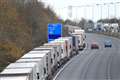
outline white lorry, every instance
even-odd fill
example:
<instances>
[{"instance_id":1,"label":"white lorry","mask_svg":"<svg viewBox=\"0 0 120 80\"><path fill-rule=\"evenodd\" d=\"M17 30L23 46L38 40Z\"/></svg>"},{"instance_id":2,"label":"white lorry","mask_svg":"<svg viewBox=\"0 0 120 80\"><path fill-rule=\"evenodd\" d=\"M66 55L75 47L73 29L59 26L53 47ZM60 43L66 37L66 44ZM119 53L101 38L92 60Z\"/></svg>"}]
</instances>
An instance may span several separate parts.
<instances>
[{"instance_id":1,"label":"white lorry","mask_svg":"<svg viewBox=\"0 0 120 80\"><path fill-rule=\"evenodd\" d=\"M58 38L65 41L67 45L68 49L68 56L71 57L72 57L73 46L72 45L72 37L60 37L62 38Z\"/></svg>"},{"instance_id":2,"label":"white lorry","mask_svg":"<svg viewBox=\"0 0 120 80\"><path fill-rule=\"evenodd\" d=\"M75 29L74 34L78 36L79 36L79 50L83 50L85 47L85 37L86 39L85 31L81 29Z\"/></svg>"},{"instance_id":3,"label":"white lorry","mask_svg":"<svg viewBox=\"0 0 120 80\"><path fill-rule=\"evenodd\" d=\"M34 62L37 63L37 67L36 65L37 69L37 79L40 80L44 80L44 79L43 75L44 76L43 72L43 68L42 59L21 59L21 58L17 60L16 63L30 63Z\"/></svg>"},{"instance_id":4,"label":"white lorry","mask_svg":"<svg viewBox=\"0 0 120 80\"><path fill-rule=\"evenodd\" d=\"M47 52L49 54L49 51L33 51L35 52L31 51L29 52L22 57L20 58L23 59L41 59L43 61L41 61L43 73L43 79L46 80L48 78L51 67L50 67L49 63L50 59L49 61L49 56L48 57Z\"/></svg>"},{"instance_id":5,"label":"white lorry","mask_svg":"<svg viewBox=\"0 0 120 80\"><path fill-rule=\"evenodd\" d=\"M0 80L38 80L34 77L36 77L34 72L32 68L17 68L19 69L15 68L17 69L4 69L0 74Z\"/></svg>"},{"instance_id":6,"label":"white lorry","mask_svg":"<svg viewBox=\"0 0 120 80\"><path fill-rule=\"evenodd\" d=\"M8 69L19 69L24 68L22 69L31 68L33 70L33 74L32 72L34 79L35 80L39 80L39 76L41 76L38 74L42 72L37 72L37 63L33 62L29 63L23 62L25 63L12 63L5 68Z\"/></svg>"},{"instance_id":7,"label":"white lorry","mask_svg":"<svg viewBox=\"0 0 120 80\"><path fill-rule=\"evenodd\" d=\"M40 46L38 47L33 49L33 51L41 51L50 50L51 54L50 52L51 59L50 60L51 68L51 72L52 74L50 75L50 79L54 71L52 70L54 70L54 66L57 64L56 61L56 55L55 55L57 52L55 47L51 46Z\"/></svg>"},{"instance_id":8,"label":"white lorry","mask_svg":"<svg viewBox=\"0 0 120 80\"><path fill-rule=\"evenodd\" d=\"M68 52L68 45L67 45L65 40L59 39L55 39L55 40L50 43L52 43L57 44L61 46L61 54L60 52L61 58L61 63L63 64L67 61L69 57L67 56L69 55Z\"/></svg>"},{"instance_id":9,"label":"white lorry","mask_svg":"<svg viewBox=\"0 0 120 80\"><path fill-rule=\"evenodd\" d=\"M50 43L52 42L48 43L45 43L44 46L50 46L54 48L55 50L55 52L53 56L54 58L54 62L55 66L54 64L54 70L57 70L60 64L59 65L61 57L60 53L61 55L60 51L61 49L60 45L58 45L54 43ZM53 70L53 72L54 72L54 71Z\"/></svg>"}]
</instances>

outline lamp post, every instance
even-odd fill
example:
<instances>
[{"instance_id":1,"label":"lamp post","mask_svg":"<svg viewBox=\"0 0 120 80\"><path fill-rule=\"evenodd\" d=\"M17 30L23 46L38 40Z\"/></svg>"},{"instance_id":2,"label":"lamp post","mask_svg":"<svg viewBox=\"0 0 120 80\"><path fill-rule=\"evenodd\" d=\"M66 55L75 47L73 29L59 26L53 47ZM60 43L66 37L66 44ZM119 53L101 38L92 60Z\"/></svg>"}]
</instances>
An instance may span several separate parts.
<instances>
[{"instance_id":1,"label":"lamp post","mask_svg":"<svg viewBox=\"0 0 120 80\"><path fill-rule=\"evenodd\" d=\"M120 4L120 2L116 2L116 4L114 4L114 15L117 19L117 10L120 10L118 9L117 8L117 4Z\"/></svg>"},{"instance_id":2,"label":"lamp post","mask_svg":"<svg viewBox=\"0 0 120 80\"><path fill-rule=\"evenodd\" d=\"M94 21L94 6L92 6L92 18Z\"/></svg>"},{"instance_id":3,"label":"lamp post","mask_svg":"<svg viewBox=\"0 0 120 80\"><path fill-rule=\"evenodd\" d=\"M114 15L116 19L117 17L116 6L118 5L114 4Z\"/></svg>"},{"instance_id":4,"label":"lamp post","mask_svg":"<svg viewBox=\"0 0 120 80\"><path fill-rule=\"evenodd\" d=\"M78 20L77 11L77 6L76 9L76 20Z\"/></svg>"},{"instance_id":5,"label":"lamp post","mask_svg":"<svg viewBox=\"0 0 120 80\"><path fill-rule=\"evenodd\" d=\"M87 10L86 12L86 6L84 6L84 18L88 17L87 16L86 14Z\"/></svg>"},{"instance_id":6,"label":"lamp post","mask_svg":"<svg viewBox=\"0 0 120 80\"><path fill-rule=\"evenodd\" d=\"M99 15L99 5L101 4L96 4L98 11L98 17Z\"/></svg>"},{"instance_id":7,"label":"lamp post","mask_svg":"<svg viewBox=\"0 0 120 80\"><path fill-rule=\"evenodd\" d=\"M107 5L108 9L108 20L110 18L109 15L110 14L109 11L109 4Z\"/></svg>"},{"instance_id":8,"label":"lamp post","mask_svg":"<svg viewBox=\"0 0 120 80\"><path fill-rule=\"evenodd\" d=\"M101 6L101 20L102 18L102 4Z\"/></svg>"},{"instance_id":9,"label":"lamp post","mask_svg":"<svg viewBox=\"0 0 120 80\"><path fill-rule=\"evenodd\" d=\"M68 12L69 18L72 18L72 6L70 6L72 5L68 6L68 8L69 14Z\"/></svg>"}]
</instances>

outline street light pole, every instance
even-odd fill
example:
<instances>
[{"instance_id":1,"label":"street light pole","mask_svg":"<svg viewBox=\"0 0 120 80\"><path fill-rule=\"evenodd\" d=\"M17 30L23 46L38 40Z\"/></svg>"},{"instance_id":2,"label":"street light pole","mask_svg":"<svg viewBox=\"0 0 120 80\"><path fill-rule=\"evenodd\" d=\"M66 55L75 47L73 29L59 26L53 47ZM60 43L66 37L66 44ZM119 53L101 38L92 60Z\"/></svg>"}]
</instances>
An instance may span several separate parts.
<instances>
[{"instance_id":1,"label":"street light pole","mask_svg":"<svg viewBox=\"0 0 120 80\"><path fill-rule=\"evenodd\" d=\"M102 18L102 4L101 6L101 20Z\"/></svg>"},{"instance_id":2,"label":"street light pole","mask_svg":"<svg viewBox=\"0 0 120 80\"><path fill-rule=\"evenodd\" d=\"M88 17L86 15L86 7L82 7L84 8L84 18Z\"/></svg>"},{"instance_id":3,"label":"street light pole","mask_svg":"<svg viewBox=\"0 0 120 80\"><path fill-rule=\"evenodd\" d=\"M78 20L78 17L77 14L78 16L77 11L77 6L76 8L76 20Z\"/></svg>"},{"instance_id":4,"label":"street light pole","mask_svg":"<svg viewBox=\"0 0 120 80\"><path fill-rule=\"evenodd\" d=\"M117 10L120 10L116 8L116 17L119 17L120 19L120 17L117 13L120 11L117 12ZM120 2L116 2L116 6L119 6L118 4L120 4ZM119 8L120 8L120 7L119 7Z\"/></svg>"},{"instance_id":5,"label":"street light pole","mask_svg":"<svg viewBox=\"0 0 120 80\"><path fill-rule=\"evenodd\" d=\"M117 17L117 15L116 12L117 14L116 10L116 6L118 5L114 4L114 15L116 19Z\"/></svg>"},{"instance_id":6,"label":"street light pole","mask_svg":"<svg viewBox=\"0 0 120 80\"><path fill-rule=\"evenodd\" d=\"M94 6L92 6L92 18L94 21Z\"/></svg>"},{"instance_id":7,"label":"street light pole","mask_svg":"<svg viewBox=\"0 0 120 80\"><path fill-rule=\"evenodd\" d=\"M98 11L98 17L99 15L99 5L101 4L96 4Z\"/></svg>"},{"instance_id":8,"label":"street light pole","mask_svg":"<svg viewBox=\"0 0 120 80\"><path fill-rule=\"evenodd\" d=\"M59 7L58 11L58 15L60 18L61 14L61 9Z\"/></svg>"},{"instance_id":9,"label":"street light pole","mask_svg":"<svg viewBox=\"0 0 120 80\"><path fill-rule=\"evenodd\" d=\"M108 7L108 20L109 18L109 3L107 7Z\"/></svg>"},{"instance_id":10,"label":"street light pole","mask_svg":"<svg viewBox=\"0 0 120 80\"><path fill-rule=\"evenodd\" d=\"M72 18L72 6L70 6L72 5L68 6L68 8L69 14L68 12L69 18Z\"/></svg>"}]
</instances>

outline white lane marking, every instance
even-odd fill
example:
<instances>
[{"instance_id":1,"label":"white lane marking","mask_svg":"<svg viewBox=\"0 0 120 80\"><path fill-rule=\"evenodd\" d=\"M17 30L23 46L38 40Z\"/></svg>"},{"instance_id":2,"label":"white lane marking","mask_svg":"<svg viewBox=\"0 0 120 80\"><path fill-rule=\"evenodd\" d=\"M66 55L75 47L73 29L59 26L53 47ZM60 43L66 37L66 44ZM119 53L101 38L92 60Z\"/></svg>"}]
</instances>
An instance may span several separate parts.
<instances>
[{"instance_id":1,"label":"white lane marking","mask_svg":"<svg viewBox=\"0 0 120 80\"><path fill-rule=\"evenodd\" d=\"M57 80L57 78L64 69L70 64L73 60L72 60L74 57L64 65L56 75L53 79L53 80ZM88 49L88 43L86 43L86 45L85 49ZM84 53L85 50L84 49L82 53ZM79 55L75 56L76 57Z\"/></svg>"},{"instance_id":2,"label":"white lane marking","mask_svg":"<svg viewBox=\"0 0 120 80\"><path fill-rule=\"evenodd\" d=\"M64 69L73 61L71 60L67 62L60 70L53 79L54 80L58 79L57 78Z\"/></svg>"},{"instance_id":3,"label":"white lane marking","mask_svg":"<svg viewBox=\"0 0 120 80\"><path fill-rule=\"evenodd\" d=\"M79 53L78 55L73 57L74 58L70 58L72 59L68 61L60 70L53 79L53 80L57 80L57 78L60 74L60 72L61 74L63 70L73 61L75 57L79 56ZM87 50L85 50L81 53L83 53Z\"/></svg>"}]
</instances>

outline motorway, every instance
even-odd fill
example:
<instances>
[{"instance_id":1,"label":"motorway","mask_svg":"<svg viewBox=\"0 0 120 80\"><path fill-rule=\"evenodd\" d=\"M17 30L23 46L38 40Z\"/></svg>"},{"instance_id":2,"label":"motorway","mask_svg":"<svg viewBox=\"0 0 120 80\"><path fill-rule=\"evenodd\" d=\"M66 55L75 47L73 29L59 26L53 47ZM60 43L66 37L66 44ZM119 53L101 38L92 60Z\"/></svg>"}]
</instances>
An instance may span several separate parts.
<instances>
[{"instance_id":1,"label":"motorway","mask_svg":"<svg viewBox=\"0 0 120 80\"><path fill-rule=\"evenodd\" d=\"M55 80L120 80L120 40L118 40L118 39L105 36L101 35L93 34L87 34L87 36L86 40L87 46L84 50L79 52L79 55L76 56L70 60L66 66L61 72L62 73L58 74ZM104 41L107 39L111 39L112 41L112 48L104 48ZM100 49L96 50L91 50L90 47L92 42L94 42L94 41L99 43Z\"/></svg>"}]
</instances>

